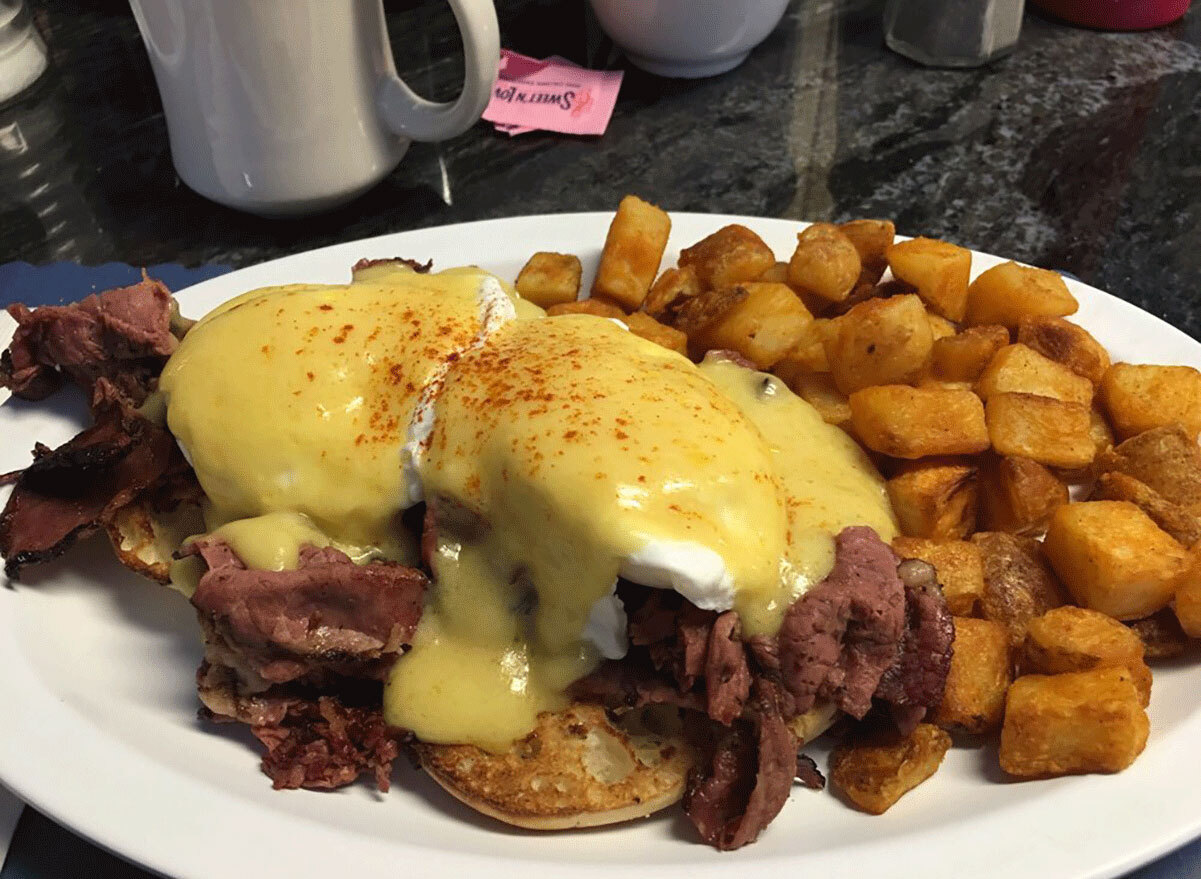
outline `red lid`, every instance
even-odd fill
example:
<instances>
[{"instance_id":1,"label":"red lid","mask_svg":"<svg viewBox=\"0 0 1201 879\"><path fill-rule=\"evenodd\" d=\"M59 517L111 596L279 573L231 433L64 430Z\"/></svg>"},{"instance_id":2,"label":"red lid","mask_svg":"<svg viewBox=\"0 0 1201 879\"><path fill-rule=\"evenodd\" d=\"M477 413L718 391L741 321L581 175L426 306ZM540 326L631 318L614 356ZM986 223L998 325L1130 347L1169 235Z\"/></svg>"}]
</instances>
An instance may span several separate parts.
<instances>
[{"instance_id":1,"label":"red lid","mask_svg":"<svg viewBox=\"0 0 1201 879\"><path fill-rule=\"evenodd\" d=\"M1191 0L1030 0L1033 4L1063 20L1084 26L1108 30L1143 30L1164 26L1177 20L1187 12Z\"/></svg>"}]
</instances>

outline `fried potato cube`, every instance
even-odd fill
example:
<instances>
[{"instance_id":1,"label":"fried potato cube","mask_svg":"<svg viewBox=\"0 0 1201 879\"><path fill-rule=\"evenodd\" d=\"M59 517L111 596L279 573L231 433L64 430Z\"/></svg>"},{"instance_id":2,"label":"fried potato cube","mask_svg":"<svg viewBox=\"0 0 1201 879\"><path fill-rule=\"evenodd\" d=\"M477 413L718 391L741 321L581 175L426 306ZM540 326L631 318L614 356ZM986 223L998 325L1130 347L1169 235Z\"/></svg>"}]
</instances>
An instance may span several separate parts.
<instances>
[{"instance_id":1,"label":"fried potato cube","mask_svg":"<svg viewBox=\"0 0 1201 879\"><path fill-rule=\"evenodd\" d=\"M1029 622L1020 661L1023 674L1057 674L1086 671L1101 668L1123 668L1129 672L1144 707L1149 704L1153 674L1145 662L1144 644L1128 627L1106 615L1092 610L1068 605L1051 610Z\"/></svg>"},{"instance_id":2,"label":"fried potato cube","mask_svg":"<svg viewBox=\"0 0 1201 879\"><path fill-rule=\"evenodd\" d=\"M1168 605L1189 563L1187 551L1160 528L1134 504L1122 501L1088 501L1060 506L1052 517L1044 544L1044 550L1055 571L1081 606L1102 612L1121 620L1132 620L1149 615Z\"/></svg>"},{"instance_id":3,"label":"fried potato cube","mask_svg":"<svg viewBox=\"0 0 1201 879\"><path fill-rule=\"evenodd\" d=\"M786 381L791 390L815 408L825 422L840 427L847 427L851 419L851 413L848 398L837 389L829 375L825 373L795 372Z\"/></svg>"},{"instance_id":4,"label":"fried potato cube","mask_svg":"<svg viewBox=\"0 0 1201 879\"><path fill-rule=\"evenodd\" d=\"M986 406L987 429L993 448L1003 456L1026 457L1047 465L1071 468L1091 464L1096 452L1090 433L1089 409L1082 404L1022 393L1001 393L990 396Z\"/></svg>"},{"instance_id":5,"label":"fried potato cube","mask_svg":"<svg viewBox=\"0 0 1201 879\"><path fill-rule=\"evenodd\" d=\"M603 299L591 298L582 300L556 304L546 309L548 317L554 317L563 315L586 314L606 318L613 318L624 321L627 316L623 310L613 303Z\"/></svg>"},{"instance_id":6,"label":"fried potato cube","mask_svg":"<svg viewBox=\"0 0 1201 879\"><path fill-rule=\"evenodd\" d=\"M982 403L976 395L968 391L936 388L916 388L895 384L863 388L849 395L855 435L871 449L893 457L911 459L940 455L973 454L988 449L989 441Z\"/></svg>"},{"instance_id":7,"label":"fried potato cube","mask_svg":"<svg viewBox=\"0 0 1201 879\"><path fill-rule=\"evenodd\" d=\"M1178 584L1173 604L1173 609L1182 629L1191 637L1201 638L1201 544L1190 551L1188 568Z\"/></svg>"},{"instance_id":8,"label":"fried potato cube","mask_svg":"<svg viewBox=\"0 0 1201 879\"><path fill-rule=\"evenodd\" d=\"M1018 324L1017 342L1025 345L1052 360L1062 364L1095 385L1099 385L1110 365L1109 353L1087 330L1062 318L1042 315L1022 318Z\"/></svg>"},{"instance_id":9,"label":"fried potato cube","mask_svg":"<svg viewBox=\"0 0 1201 879\"><path fill-rule=\"evenodd\" d=\"M642 310L657 320L677 308L687 299L700 293L702 289L693 269L689 267L666 269L655 281L642 305Z\"/></svg>"},{"instance_id":10,"label":"fried potato cube","mask_svg":"<svg viewBox=\"0 0 1201 879\"><path fill-rule=\"evenodd\" d=\"M1003 624L1009 633L1010 643L1016 646L1022 644L1029 621L1066 602L1066 597L1054 575L1044 562L1039 543L1032 539L1001 532L980 532L972 536L972 542L981 549L984 574L984 596L980 607L984 618Z\"/></svg>"},{"instance_id":11,"label":"fried potato cube","mask_svg":"<svg viewBox=\"0 0 1201 879\"><path fill-rule=\"evenodd\" d=\"M938 315L931 313L927 313L927 317L930 327L933 340L950 337L956 335L958 331L957 326L952 322Z\"/></svg>"},{"instance_id":12,"label":"fried potato cube","mask_svg":"<svg viewBox=\"0 0 1201 879\"><path fill-rule=\"evenodd\" d=\"M982 468L981 479L982 502L981 508L983 528L990 531L1002 531L1035 536L1044 532L1051 515L1057 507L1070 501L1068 487L1046 467L1031 459L1019 457L1001 457L990 462Z\"/></svg>"},{"instance_id":13,"label":"fried potato cube","mask_svg":"<svg viewBox=\"0 0 1201 879\"><path fill-rule=\"evenodd\" d=\"M627 195L622 199L610 225L591 292L595 296L605 296L630 312L638 308L644 300L657 273L670 234L671 222L665 211L632 195Z\"/></svg>"},{"instance_id":14,"label":"fried potato cube","mask_svg":"<svg viewBox=\"0 0 1201 879\"><path fill-rule=\"evenodd\" d=\"M1025 393L1089 405L1093 399L1094 388L1089 380L1021 343L1005 346L997 352L981 375L975 390L983 400L1000 393Z\"/></svg>"},{"instance_id":15,"label":"fried potato cube","mask_svg":"<svg viewBox=\"0 0 1201 879\"><path fill-rule=\"evenodd\" d=\"M933 724L920 724L908 737L902 737L894 731L879 733L862 741L844 741L835 748L830 757L831 780L856 807L871 814L883 814L905 794L930 777L937 771L951 745L950 735Z\"/></svg>"},{"instance_id":16,"label":"fried potato cube","mask_svg":"<svg viewBox=\"0 0 1201 879\"><path fill-rule=\"evenodd\" d=\"M798 342L776 364L773 370L787 382L791 382L790 374L797 372L830 373L830 367L826 352L826 346L830 338L837 329L837 324L829 319L818 318L803 326Z\"/></svg>"},{"instance_id":17,"label":"fried potato cube","mask_svg":"<svg viewBox=\"0 0 1201 879\"><path fill-rule=\"evenodd\" d=\"M835 226L825 223L815 223L798 234L796 248L789 261L788 280L792 286L831 302L837 302L847 298L861 275L862 265L859 254L851 240Z\"/></svg>"},{"instance_id":18,"label":"fried potato cube","mask_svg":"<svg viewBox=\"0 0 1201 879\"><path fill-rule=\"evenodd\" d=\"M1102 471L1117 470L1146 484L1168 500L1201 514L1201 449L1180 425L1171 425L1144 432L1123 442L1110 452L1101 456L1098 465Z\"/></svg>"},{"instance_id":19,"label":"fried potato cube","mask_svg":"<svg viewBox=\"0 0 1201 879\"><path fill-rule=\"evenodd\" d=\"M683 301L673 313L664 316L664 320L688 336L691 341L697 338L700 347L699 337L701 333L720 320L750 295L742 285L719 289L708 289Z\"/></svg>"},{"instance_id":20,"label":"fried potato cube","mask_svg":"<svg viewBox=\"0 0 1201 879\"><path fill-rule=\"evenodd\" d=\"M879 267L881 275L886 263L886 251L893 244L895 236L895 225L891 220L859 219L839 224L837 228L849 239L855 248L864 267Z\"/></svg>"},{"instance_id":21,"label":"fried potato cube","mask_svg":"<svg viewBox=\"0 0 1201 879\"><path fill-rule=\"evenodd\" d=\"M1018 678L1009 689L1000 746L1001 769L1014 776L1026 778L1097 772L1117 772L1129 766L1145 747L1149 731L1149 721L1129 672L1121 668L1103 668L1090 671L1047 676L1029 675Z\"/></svg>"},{"instance_id":22,"label":"fried potato cube","mask_svg":"<svg viewBox=\"0 0 1201 879\"><path fill-rule=\"evenodd\" d=\"M839 319L827 345L826 354L835 383L846 394L871 386L910 383L922 374L930 360L933 338L925 309L917 296L908 295L882 299L874 299L858 304Z\"/></svg>"},{"instance_id":23,"label":"fried potato cube","mask_svg":"<svg viewBox=\"0 0 1201 879\"><path fill-rule=\"evenodd\" d=\"M703 348L736 350L761 369L769 369L800 341L804 327L813 321L813 317L787 284L767 282L747 282L740 285L748 295L700 333L697 341Z\"/></svg>"},{"instance_id":24,"label":"fried potato cube","mask_svg":"<svg viewBox=\"0 0 1201 879\"><path fill-rule=\"evenodd\" d=\"M658 344L663 347L681 354L687 357L688 351L688 340L684 333L674 328L666 326L643 312L634 312L621 318L633 334Z\"/></svg>"},{"instance_id":25,"label":"fried potato cube","mask_svg":"<svg viewBox=\"0 0 1201 879\"><path fill-rule=\"evenodd\" d=\"M953 321L963 321L971 268L971 251L948 242L920 237L894 244L887 249L886 258L894 276L916 288L917 294L934 313Z\"/></svg>"},{"instance_id":26,"label":"fried potato cube","mask_svg":"<svg viewBox=\"0 0 1201 879\"><path fill-rule=\"evenodd\" d=\"M1040 316L1063 317L1078 311L1078 302L1068 289L1064 279L1056 272L1007 262L982 272L969 287L965 320L968 325L984 325L999 324L1013 330L1018 328L1023 318Z\"/></svg>"},{"instance_id":27,"label":"fried potato cube","mask_svg":"<svg viewBox=\"0 0 1201 879\"><path fill-rule=\"evenodd\" d=\"M1189 366L1168 366L1116 363L1106 373L1100 387L1100 397L1117 435L1123 440L1148 430L1178 423L1183 427L1191 439L1196 440L1201 429L1201 372Z\"/></svg>"},{"instance_id":28,"label":"fried potato cube","mask_svg":"<svg viewBox=\"0 0 1201 879\"><path fill-rule=\"evenodd\" d=\"M1135 504L1161 528L1183 546L1190 547L1201 541L1201 518L1185 508L1168 500L1141 481L1118 471L1102 473L1095 483L1089 500L1107 500L1128 501Z\"/></svg>"},{"instance_id":29,"label":"fried potato cube","mask_svg":"<svg viewBox=\"0 0 1201 879\"><path fill-rule=\"evenodd\" d=\"M575 255L546 252L537 252L531 256L518 275L515 284L518 293L527 300L543 308L558 304L575 301L579 293L582 270L579 258Z\"/></svg>"},{"instance_id":30,"label":"fried potato cube","mask_svg":"<svg viewBox=\"0 0 1201 879\"><path fill-rule=\"evenodd\" d=\"M983 558L979 547L967 540L921 538L898 536L892 541L892 547L900 558L918 558L934 566L940 584L950 612L955 616L964 617L973 615L984 594Z\"/></svg>"},{"instance_id":31,"label":"fried potato cube","mask_svg":"<svg viewBox=\"0 0 1201 879\"><path fill-rule=\"evenodd\" d=\"M777 261L759 276L756 280L762 282L788 283L788 262Z\"/></svg>"},{"instance_id":32,"label":"fried potato cube","mask_svg":"<svg viewBox=\"0 0 1201 879\"><path fill-rule=\"evenodd\" d=\"M936 339L932 351L935 374L944 380L955 381L976 382L997 352L1009 344L1010 340L1008 329L1000 326L979 326L966 329L954 335Z\"/></svg>"},{"instance_id":33,"label":"fried potato cube","mask_svg":"<svg viewBox=\"0 0 1201 879\"><path fill-rule=\"evenodd\" d=\"M932 722L941 727L976 734L984 734L1000 727L1004 711L1006 693L1013 679L1013 663L1007 629L1003 625L987 620L958 617L954 620L955 630L952 659L941 703L932 715Z\"/></svg>"},{"instance_id":34,"label":"fried potato cube","mask_svg":"<svg viewBox=\"0 0 1201 879\"><path fill-rule=\"evenodd\" d=\"M776 263L775 257L768 245L753 231L743 225L733 224L722 228L681 252L678 263L682 267L692 267L703 287L720 288L755 280Z\"/></svg>"},{"instance_id":35,"label":"fried potato cube","mask_svg":"<svg viewBox=\"0 0 1201 879\"><path fill-rule=\"evenodd\" d=\"M1148 662L1174 659L1185 653L1192 644L1172 610L1166 609L1148 617L1127 623L1128 628L1137 636L1144 645L1145 657Z\"/></svg>"},{"instance_id":36,"label":"fried potato cube","mask_svg":"<svg viewBox=\"0 0 1201 879\"><path fill-rule=\"evenodd\" d=\"M908 536L935 539L961 539L974 532L978 513L979 494L976 465L965 460L937 460L921 461L905 465L887 481L886 487L902 532ZM852 424L854 424L854 408L852 404Z\"/></svg>"}]
</instances>

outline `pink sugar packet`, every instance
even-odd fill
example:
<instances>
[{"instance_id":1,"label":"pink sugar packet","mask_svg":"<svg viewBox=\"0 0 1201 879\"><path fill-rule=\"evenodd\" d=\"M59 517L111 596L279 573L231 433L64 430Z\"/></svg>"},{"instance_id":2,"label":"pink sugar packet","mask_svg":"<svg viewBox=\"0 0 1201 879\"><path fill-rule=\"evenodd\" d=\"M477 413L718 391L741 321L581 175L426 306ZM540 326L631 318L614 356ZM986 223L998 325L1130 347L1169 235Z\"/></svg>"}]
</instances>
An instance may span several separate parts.
<instances>
[{"instance_id":1,"label":"pink sugar packet","mask_svg":"<svg viewBox=\"0 0 1201 879\"><path fill-rule=\"evenodd\" d=\"M557 56L540 61L502 48L499 77L493 89L492 98L482 116L499 130L514 135L535 130L544 130L570 134L603 135L612 115L623 75L622 71L596 71L583 68Z\"/></svg>"}]
</instances>

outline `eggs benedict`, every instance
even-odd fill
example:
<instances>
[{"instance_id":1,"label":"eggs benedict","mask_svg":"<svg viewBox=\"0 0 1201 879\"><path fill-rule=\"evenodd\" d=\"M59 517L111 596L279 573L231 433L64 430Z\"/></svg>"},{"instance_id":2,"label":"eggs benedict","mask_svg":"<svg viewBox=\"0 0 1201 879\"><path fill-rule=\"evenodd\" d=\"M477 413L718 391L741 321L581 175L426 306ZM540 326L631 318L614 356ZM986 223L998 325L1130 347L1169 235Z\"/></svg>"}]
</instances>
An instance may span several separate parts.
<instances>
[{"instance_id":1,"label":"eggs benedict","mask_svg":"<svg viewBox=\"0 0 1201 879\"><path fill-rule=\"evenodd\" d=\"M408 741L438 782L482 811L524 826L559 827L625 819L680 797L706 840L725 849L749 842L782 806L797 770L797 748L841 710L862 717L876 696L917 717L931 702L904 684L908 618L919 619L923 592L901 578L888 542L897 532L882 480L861 448L778 380L721 354L698 363L632 333L622 321L580 314L549 317L494 276L473 266L426 274L399 260L357 266L350 284L270 287L239 295L186 328L135 416L179 445L203 520L162 575L197 607L206 643L199 692L212 716L248 722L268 749L263 766L279 787L335 787L371 770L383 789L400 740ZM550 762L583 767L556 797L496 787L544 778ZM702 722L635 730L613 726L657 705ZM759 766L755 785L723 789L721 765Z\"/></svg>"}]
</instances>

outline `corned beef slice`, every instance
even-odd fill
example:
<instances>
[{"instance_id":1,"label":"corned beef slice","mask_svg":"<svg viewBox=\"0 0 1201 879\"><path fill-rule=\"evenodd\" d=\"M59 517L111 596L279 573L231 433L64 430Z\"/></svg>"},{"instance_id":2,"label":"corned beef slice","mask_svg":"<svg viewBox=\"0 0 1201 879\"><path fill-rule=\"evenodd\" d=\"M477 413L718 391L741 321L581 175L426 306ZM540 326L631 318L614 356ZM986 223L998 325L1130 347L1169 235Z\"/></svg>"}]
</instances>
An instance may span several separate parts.
<instances>
[{"instance_id":1,"label":"corned beef slice","mask_svg":"<svg viewBox=\"0 0 1201 879\"><path fill-rule=\"evenodd\" d=\"M396 654L408 641L420 620L427 579L420 570L394 563L357 564L336 548L302 547L298 569L278 571L248 570L225 542L204 539L190 545L190 550L202 556L209 569L201 578L191 602L209 621L228 649L234 650L268 682L279 683L307 676L318 663L354 664Z\"/></svg>"},{"instance_id":2,"label":"corned beef slice","mask_svg":"<svg viewBox=\"0 0 1201 879\"><path fill-rule=\"evenodd\" d=\"M24 565L51 560L66 550L75 540L88 535L107 522L115 512L173 472L187 466L169 432L120 405L101 408L96 423L59 448L50 451L41 445L35 451L35 462L21 474L0 517L0 554L6 559L5 572L15 580Z\"/></svg>"},{"instance_id":3,"label":"corned beef slice","mask_svg":"<svg viewBox=\"0 0 1201 879\"><path fill-rule=\"evenodd\" d=\"M97 378L109 378L130 405L140 405L177 342L170 329L172 299L163 283L147 278L137 284L91 295L76 303L62 306L45 306L32 310L21 304L9 305L7 311L19 323L9 347L0 357L0 382L17 396L32 400L42 399L57 390L64 377L76 382L91 396Z\"/></svg>"}]
</instances>

